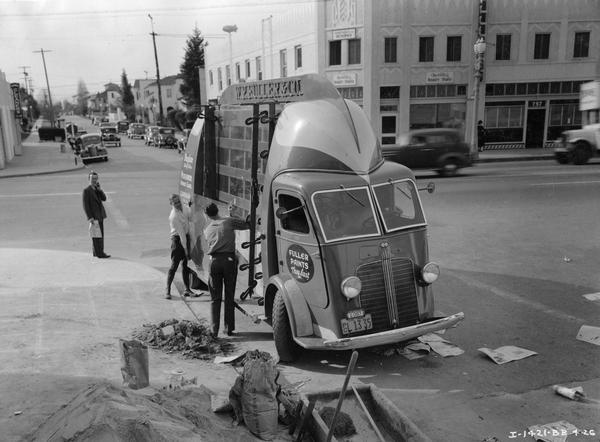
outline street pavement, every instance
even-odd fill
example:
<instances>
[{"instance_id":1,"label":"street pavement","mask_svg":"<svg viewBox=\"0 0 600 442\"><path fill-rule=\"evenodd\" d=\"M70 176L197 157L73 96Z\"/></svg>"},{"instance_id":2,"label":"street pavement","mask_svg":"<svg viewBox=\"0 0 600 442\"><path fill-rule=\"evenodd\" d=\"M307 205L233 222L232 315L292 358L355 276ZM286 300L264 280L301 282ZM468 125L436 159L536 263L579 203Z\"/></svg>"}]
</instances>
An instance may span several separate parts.
<instances>
[{"instance_id":1,"label":"street pavement","mask_svg":"<svg viewBox=\"0 0 600 442\"><path fill-rule=\"evenodd\" d=\"M0 349L0 390L4 399L0 405L0 439L13 441L32 431L71 398L72 391L65 389L65 395L48 404L44 402L47 381L38 381L41 375L65 378L74 385L89 379L107 379L118 383L121 378L117 340L128 339L133 327L172 318L192 320L209 318L210 305L208 293L185 302L177 293L171 301L164 300L165 274L147 265L123 259L96 259L89 253L0 247L0 295L4 309L0 317L0 331L4 344ZM567 416L578 416L577 428L582 429L597 429L600 415L598 405L580 403L555 395L549 387L515 394L483 396L474 400L461 391L415 390L384 389L385 394L433 440L450 441L531 439L526 433L528 425L556 422ZM150 351L150 378L153 386L167 385L170 372L180 369L215 391L227 392L238 374L229 367L195 360L185 360L157 351ZM14 158L0 174L0 178L61 172L84 167L75 161L70 149L62 152L59 143L25 141L22 156ZM267 324L253 325L249 319L236 313L240 336L231 339L239 353L256 348L276 354ZM528 149L519 151L490 151L480 154L480 161L510 161L553 158L549 150ZM595 383L578 382L591 397L600 397ZM242 306L251 314L260 313L260 307L251 301ZM295 382L293 365L282 369L291 382ZM600 440L595 436L569 436L569 440Z\"/></svg>"}]
</instances>

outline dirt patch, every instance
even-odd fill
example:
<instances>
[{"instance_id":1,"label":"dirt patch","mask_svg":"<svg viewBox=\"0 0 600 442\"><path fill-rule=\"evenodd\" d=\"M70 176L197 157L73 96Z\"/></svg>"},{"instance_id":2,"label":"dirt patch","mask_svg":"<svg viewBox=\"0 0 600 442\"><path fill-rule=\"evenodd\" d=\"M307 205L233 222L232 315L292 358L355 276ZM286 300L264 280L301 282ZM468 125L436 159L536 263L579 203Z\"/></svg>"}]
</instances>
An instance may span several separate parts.
<instances>
[{"instance_id":1,"label":"dirt patch","mask_svg":"<svg viewBox=\"0 0 600 442\"><path fill-rule=\"evenodd\" d=\"M225 340L213 337L207 322L203 321L199 323L186 320L169 319L156 324L145 324L140 328L134 330L132 334L133 338L142 341L150 347L156 349L160 349L168 353L177 353L186 358L190 358L206 360L213 359L215 355L231 353L234 349L233 345L229 342Z\"/></svg>"}]
</instances>

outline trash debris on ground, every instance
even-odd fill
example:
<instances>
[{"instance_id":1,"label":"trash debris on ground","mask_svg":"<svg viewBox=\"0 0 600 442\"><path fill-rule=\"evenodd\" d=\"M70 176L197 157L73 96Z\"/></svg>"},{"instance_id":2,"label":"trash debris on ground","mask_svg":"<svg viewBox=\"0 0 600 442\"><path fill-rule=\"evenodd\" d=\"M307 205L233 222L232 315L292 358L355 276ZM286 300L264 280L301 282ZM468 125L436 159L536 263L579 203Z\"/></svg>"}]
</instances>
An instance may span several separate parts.
<instances>
[{"instance_id":1,"label":"trash debris on ground","mask_svg":"<svg viewBox=\"0 0 600 442\"><path fill-rule=\"evenodd\" d=\"M333 435L337 438L348 437L358 433L350 415L342 411L339 411L336 418L333 429ZM335 408L326 406L319 410L319 415L326 425L330 427L335 412Z\"/></svg>"},{"instance_id":2,"label":"trash debris on ground","mask_svg":"<svg viewBox=\"0 0 600 442\"><path fill-rule=\"evenodd\" d=\"M168 384L165 388L171 389L173 390L180 389L189 385L197 385L197 377L187 378L184 376L185 372L181 369L177 369L169 372Z\"/></svg>"},{"instance_id":3,"label":"trash debris on ground","mask_svg":"<svg viewBox=\"0 0 600 442\"><path fill-rule=\"evenodd\" d=\"M149 386L149 375L148 346L138 340L127 340L119 339L119 345L121 357L121 371L123 379L123 384L133 389L140 389Z\"/></svg>"},{"instance_id":4,"label":"trash debris on ground","mask_svg":"<svg viewBox=\"0 0 600 442\"><path fill-rule=\"evenodd\" d=\"M428 333L423 335L418 338L419 341L426 344L430 346L432 350L438 354L443 357L454 356L462 355L465 351L461 349L447 340L434 333Z\"/></svg>"},{"instance_id":5,"label":"trash debris on ground","mask_svg":"<svg viewBox=\"0 0 600 442\"><path fill-rule=\"evenodd\" d=\"M582 296L592 302L596 301L600 301L600 292L596 292L598 293L585 294Z\"/></svg>"},{"instance_id":6,"label":"trash debris on ground","mask_svg":"<svg viewBox=\"0 0 600 442\"><path fill-rule=\"evenodd\" d=\"M572 259L566 256L564 256L563 259L563 261L568 263L572 261Z\"/></svg>"},{"instance_id":7,"label":"trash debris on ground","mask_svg":"<svg viewBox=\"0 0 600 442\"><path fill-rule=\"evenodd\" d=\"M229 400L229 395L225 393L220 393L216 394L210 394L211 406L211 410L215 413L219 413L232 412L233 408Z\"/></svg>"},{"instance_id":8,"label":"trash debris on ground","mask_svg":"<svg viewBox=\"0 0 600 442\"><path fill-rule=\"evenodd\" d=\"M244 352L245 353L241 353L229 356L216 356L213 362L213 363L218 364L227 364L229 363L234 364L244 358L246 353Z\"/></svg>"},{"instance_id":9,"label":"trash debris on ground","mask_svg":"<svg viewBox=\"0 0 600 442\"><path fill-rule=\"evenodd\" d=\"M213 337L208 323L204 320L199 323L186 320L171 319L155 324L145 324L140 328L134 330L132 334L134 338L146 343L150 347L156 349L160 349L168 353L179 353L184 357L188 358L208 360L213 358L218 353L224 354L233 351L233 345L228 341Z\"/></svg>"},{"instance_id":10,"label":"trash debris on ground","mask_svg":"<svg viewBox=\"0 0 600 442\"><path fill-rule=\"evenodd\" d=\"M600 345L600 327L589 326L587 325L582 325L577 335L576 339L582 341L590 343L597 345Z\"/></svg>"},{"instance_id":11,"label":"trash debris on ground","mask_svg":"<svg viewBox=\"0 0 600 442\"><path fill-rule=\"evenodd\" d=\"M479 348L478 350L486 355L490 358L496 363L500 365L505 363L514 361L522 359L531 356L537 355L537 353L529 350L514 346L504 346L498 348L494 350L487 348Z\"/></svg>"},{"instance_id":12,"label":"trash debris on ground","mask_svg":"<svg viewBox=\"0 0 600 442\"><path fill-rule=\"evenodd\" d=\"M418 359L427 356L432 350L443 357L462 355L464 351L449 341L436 334L437 333L428 333L419 337L415 340L407 341L395 344L378 346L370 348L370 351L380 356L389 357L393 356L397 354L405 357L410 360Z\"/></svg>"},{"instance_id":13,"label":"trash debris on ground","mask_svg":"<svg viewBox=\"0 0 600 442\"><path fill-rule=\"evenodd\" d=\"M575 387L568 387L557 385L555 385L552 387L556 394L560 395L572 400L581 400L585 398L585 394L583 393L583 389L581 386Z\"/></svg>"},{"instance_id":14,"label":"trash debris on ground","mask_svg":"<svg viewBox=\"0 0 600 442\"><path fill-rule=\"evenodd\" d=\"M24 412L22 411L15 411L14 414L15 416L20 415Z\"/></svg>"},{"instance_id":15,"label":"trash debris on ground","mask_svg":"<svg viewBox=\"0 0 600 442\"><path fill-rule=\"evenodd\" d=\"M428 344L417 341L410 341L406 346L402 347L397 347L396 351L399 355L403 356L407 359L412 360L422 358L426 356L431 352L431 348Z\"/></svg>"},{"instance_id":16,"label":"trash debris on ground","mask_svg":"<svg viewBox=\"0 0 600 442\"><path fill-rule=\"evenodd\" d=\"M528 428L528 432L536 441L549 442L562 442L566 441L568 436L571 435L577 434L578 428L566 421L558 421L551 423L531 426Z\"/></svg>"}]
</instances>

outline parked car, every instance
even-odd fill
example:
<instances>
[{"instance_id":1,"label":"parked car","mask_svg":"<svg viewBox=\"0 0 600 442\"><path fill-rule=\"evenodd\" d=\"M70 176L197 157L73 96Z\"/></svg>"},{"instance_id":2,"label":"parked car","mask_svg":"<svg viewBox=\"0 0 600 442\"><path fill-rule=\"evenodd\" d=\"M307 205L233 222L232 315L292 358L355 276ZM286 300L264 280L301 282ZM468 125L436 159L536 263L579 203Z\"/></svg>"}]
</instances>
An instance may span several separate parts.
<instances>
[{"instance_id":1,"label":"parked car","mask_svg":"<svg viewBox=\"0 0 600 442\"><path fill-rule=\"evenodd\" d=\"M108 161L108 154L107 150L102 143L102 135L99 133L92 133L90 134L85 134L77 137L74 143L74 149L76 154L79 155L83 163L100 160Z\"/></svg>"},{"instance_id":2,"label":"parked car","mask_svg":"<svg viewBox=\"0 0 600 442\"><path fill-rule=\"evenodd\" d=\"M105 147L111 146L115 146L119 147L121 146L121 142L120 138L117 134L117 130L116 126L106 126L106 127L100 127L102 143Z\"/></svg>"},{"instance_id":3,"label":"parked car","mask_svg":"<svg viewBox=\"0 0 600 442\"><path fill-rule=\"evenodd\" d=\"M149 146L153 144L154 138L157 133L158 133L159 127L160 126L147 126L144 140L145 138L145 145Z\"/></svg>"},{"instance_id":4,"label":"parked car","mask_svg":"<svg viewBox=\"0 0 600 442\"><path fill-rule=\"evenodd\" d=\"M145 132L146 128L145 124L139 123L131 123L127 131L127 137L131 139L144 139Z\"/></svg>"},{"instance_id":5,"label":"parked car","mask_svg":"<svg viewBox=\"0 0 600 442\"><path fill-rule=\"evenodd\" d=\"M171 148L177 148L177 141L175 137L175 129L170 127L159 127L158 132L154 136L153 145L160 148L164 147Z\"/></svg>"},{"instance_id":6,"label":"parked car","mask_svg":"<svg viewBox=\"0 0 600 442\"><path fill-rule=\"evenodd\" d=\"M460 132L454 129L438 128L430 129L416 129L400 136L398 145L382 145L383 154L386 159L402 164L412 169L433 169L443 176L455 176L459 169L472 166L478 158L478 152L471 152L470 146L464 141Z\"/></svg>"},{"instance_id":7,"label":"parked car","mask_svg":"<svg viewBox=\"0 0 600 442\"><path fill-rule=\"evenodd\" d=\"M126 134L128 130L129 126L129 122L127 121L120 121L116 123L117 132L120 134Z\"/></svg>"}]
</instances>

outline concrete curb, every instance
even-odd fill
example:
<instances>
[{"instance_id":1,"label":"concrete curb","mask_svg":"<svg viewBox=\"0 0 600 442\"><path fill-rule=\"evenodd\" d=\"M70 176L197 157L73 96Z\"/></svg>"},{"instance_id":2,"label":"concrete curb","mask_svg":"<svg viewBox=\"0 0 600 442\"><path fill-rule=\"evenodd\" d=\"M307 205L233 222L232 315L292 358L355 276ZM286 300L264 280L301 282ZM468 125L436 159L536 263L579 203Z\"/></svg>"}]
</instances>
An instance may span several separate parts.
<instances>
[{"instance_id":1,"label":"concrete curb","mask_svg":"<svg viewBox=\"0 0 600 442\"><path fill-rule=\"evenodd\" d=\"M503 158L498 157L496 158L485 158L483 159L481 158L475 163L505 162L522 161L552 160L554 160L554 155L537 155L535 156L515 156Z\"/></svg>"},{"instance_id":2,"label":"concrete curb","mask_svg":"<svg viewBox=\"0 0 600 442\"><path fill-rule=\"evenodd\" d=\"M85 168L86 167L83 163L81 166L77 166L72 168L47 171L29 172L25 172L8 175L4 175L0 174L0 179L8 178L23 177L30 176L45 175L54 174L73 171Z\"/></svg>"}]
</instances>

